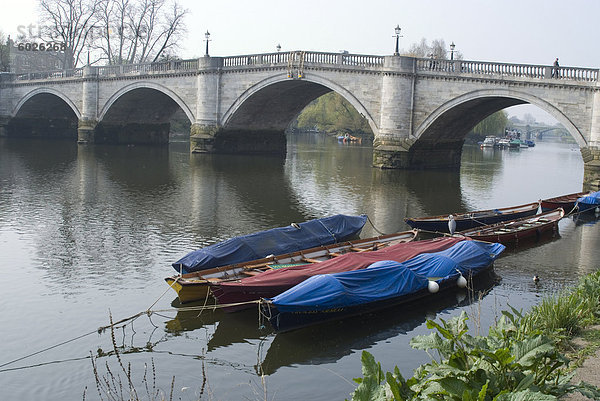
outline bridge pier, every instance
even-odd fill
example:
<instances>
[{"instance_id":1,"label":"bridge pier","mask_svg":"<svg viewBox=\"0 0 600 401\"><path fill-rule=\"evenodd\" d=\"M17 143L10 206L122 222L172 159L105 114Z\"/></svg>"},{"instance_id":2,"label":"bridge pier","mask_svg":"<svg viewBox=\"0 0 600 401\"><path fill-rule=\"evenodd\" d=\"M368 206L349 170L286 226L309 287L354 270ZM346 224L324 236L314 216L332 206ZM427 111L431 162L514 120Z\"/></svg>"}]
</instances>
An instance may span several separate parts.
<instances>
[{"instance_id":1,"label":"bridge pier","mask_svg":"<svg viewBox=\"0 0 600 401\"><path fill-rule=\"evenodd\" d=\"M374 141L373 159L373 167L384 169L459 169L462 153L462 148L464 141L460 140L434 141L436 142L422 140L418 143L413 139L406 139L393 142L389 140L385 141L377 140Z\"/></svg>"},{"instance_id":2,"label":"bridge pier","mask_svg":"<svg viewBox=\"0 0 600 401\"><path fill-rule=\"evenodd\" d=\"M600 147L596 146L589 146L581 149L581 153L584 161L584 166L583 189L596 191L600 190Z\"/></svg>"},{"instance_id":3,"label":"bridge pier","mask_svg":"<svg viewBox=\"0 0 600 401\"><path fill-rule=\"evenodd\" d=\"M215 126L206 125L195 123L190 126L190 149L191 153L213 153L214 149L215 136L217 132L218 128Z\"/></svg>"},{"instance_id":4,"label":"bridge pier","mask_svg":"<svg viewBox=\"0 0 600 401\"><path fill-rule=\"evenodd\" d=\"M77 136L77 144L91 144L95 142L95 132L98 122L94 119L81 119L78 121Z\"/></svg>"},{"instance_id":5,"label":"bridge pier","mask_svg":"<svg viewBox=\"0 0 600 401\"><path fill-rule=\"evenodd\" d=\"M196 123L191 125L190 142L190 148L192 153L219 153L242 154L260 154L285 155L286 151L286 139L284 131L276 130L225 129Z\"/></svg>"},{"instance_id":6,"label":"bridge pier","mask_svg":"<svg viewBox=\"0 0 600 401\"><path fill-rule=\"evenodd\" d=\"M9 116L0 116L0 137L4 137L8 136L8 132L7 131L10 118Z\"/></svg>"}]
</instances>

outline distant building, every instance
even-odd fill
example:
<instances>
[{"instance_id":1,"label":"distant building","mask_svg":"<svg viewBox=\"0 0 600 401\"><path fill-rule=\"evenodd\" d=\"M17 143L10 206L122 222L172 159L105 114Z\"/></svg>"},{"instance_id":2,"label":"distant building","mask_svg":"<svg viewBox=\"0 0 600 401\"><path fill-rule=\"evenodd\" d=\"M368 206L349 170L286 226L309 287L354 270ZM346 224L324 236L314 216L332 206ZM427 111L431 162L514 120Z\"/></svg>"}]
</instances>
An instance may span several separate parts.
<instances>
[{"instance_id":1,"label":"distant building","mask_svg":"<svg viewBox=\"0 0 600 401\"><path fill-rule=\"evenodd\" d=\"M58 70L62 69L63 63L63 52L59 51L49 51L31 50L31 42L27 48L20 50L18 44L8 37L7 45L9 52L9 66L10 72L18 74L33 72L54 70Z\"/></svg>"}]
</instances>

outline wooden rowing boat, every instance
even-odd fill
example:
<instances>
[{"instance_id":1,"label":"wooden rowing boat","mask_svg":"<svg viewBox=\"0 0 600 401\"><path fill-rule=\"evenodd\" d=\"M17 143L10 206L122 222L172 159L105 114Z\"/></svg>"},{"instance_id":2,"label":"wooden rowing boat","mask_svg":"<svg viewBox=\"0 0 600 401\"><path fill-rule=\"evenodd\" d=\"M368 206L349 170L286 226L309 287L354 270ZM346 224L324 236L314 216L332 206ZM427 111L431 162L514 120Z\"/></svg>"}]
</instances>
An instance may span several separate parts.
<instances>
[{"instance_id":1,"label":"wooden rowing boat","mask_svg":"<svg viewBox=\"0 0 600 401\"><path fill-rule=\"evenodd\" d=\"M510 207L462 213L450 214L417 218L406 218L405 222L414 229L419 229L434 232L442 232L446 233L450 232L448 225L452 218L456 224L454 231L457 232L480 226L488 225L534 215L538 212L539 202Z\"/></svg>"},{"instance_id":2,"label":"wooden rowing boat","mask_svg":"<svg viewBox=\"0 0 600 401\"><path fill-rule=\"evenodd\" d=\"M385 261L402 262L420 255L442 251L466 239L466 237L452 237L447 236L426 240L413 241L392 245L375 251L356 253L350 253L325 261L304 266L293 266L264 272L253 277L247 277L240 280L227 281L216 284L210 284L212 294L223 307L225 312L231 312L254 306L252 302L264 298L273 297L313 277L320 275L361 270L367 268L375 263Z\"/></svg>"},{"instance_id":3,"label":"wooden rowing boat","mask_svg":"<svg viewBox=\"0 0 600 401\"><path fill-rule=\"evenodd\" d=\"M267 257L263 258L180 275L176 275L165 278L166 282L176 291L181 303L185 303L194 301L205 300L210 296L209 285L255 276L263 272L282 268L287 266L309 264L327 260L347 253L371 251L395 244L413 241L417 235L416 229L392 234L378 236L364 239L360 239L306 249L290 253Z\"/></svg>"},{"instance_id":4,"label":"wooden rowing boat","mask_svg":"<svg viewBox=\"0 0 600 401\"><path fill-rule=\"evenodd\" d=\"M531 238L537 238L546 233L558 231L558 223L564 215L564 211L561 207L532 217L528 217L481 227L466 230L456 233L456 235L463 235L477 240L507 244L516 242Z\"/></svg>"},{"instance_id":5,"label":"wooden rowing boat","mask_svg":"<svg viewBox=\"0 0 600 401\"><path fill-rule=\"evenodd\" d=\"M474 278L491 269L493 262L506 247L501 244L467 240L460 242L441 252L419 255L402 263L387 260L376 263L365 269L314 276L272 298L262 299L260 304L262 315L267 317L276 332L283 332L327 321L342 319L347 317L371 312L396 305L412 302L428 297L436 297L438 292L458 288L465 288L468 284L467 278ZM398 313L402 313L402 309L398 309Z\"/></svg>"},{"instance_id":6,"label":"wooden rowing boat","mask_svg":"<svg viewBox=\"0 0 600 401\"><path fill-rule=\"evenodd\" d=\"M590 193L588 192L578 192L545 199L540 201L541 207L543 212L559 208L562 208L566 213L570 213L574 208L578 198L584 197Z\"/></svg>"}]
</instances>

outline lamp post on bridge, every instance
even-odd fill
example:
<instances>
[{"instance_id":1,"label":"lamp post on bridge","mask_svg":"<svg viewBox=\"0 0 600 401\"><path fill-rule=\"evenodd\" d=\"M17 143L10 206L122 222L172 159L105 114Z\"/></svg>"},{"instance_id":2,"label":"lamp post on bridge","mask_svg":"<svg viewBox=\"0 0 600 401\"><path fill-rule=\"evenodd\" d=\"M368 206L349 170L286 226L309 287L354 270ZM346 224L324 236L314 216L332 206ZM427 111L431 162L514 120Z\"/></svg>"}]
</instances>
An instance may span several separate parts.
<instances>
[{"instance_id":1,"label":"lamp post on bridge","mask_svg":"<svg viewBox=\"0 0 600 401\"><path fill-rule=\"evenodd\" d=\"M450 45L451 54L451 58L449 59L454 60L454 54L455 46L456 46L453 41Z\"/></svg>"},{"instance_id":2,"label":"lamp post on bridge","mask_svg":"<svg viewBox=\"0 0 600 401\"><path fill-rule=\"evenodd\" d=\"M399 55L399 37L401 37L400 33L401 31L401 29L398 24L397 27L395 29L395 35L392 36L395 37L396 37L396 42L394 55L397 56Z\"/></svg>"},{"instance_id":3,"label":"lamp post on bridge","mask_svg":"<svg viewBox=\"0 0 600 401\"><path fill-rule=\"evenodd\" d=\"M206 52L205 57L209 57L209 48L210 34L208 30L207 31L205 34L206 48Z\"/></svg>"}]
</instances>

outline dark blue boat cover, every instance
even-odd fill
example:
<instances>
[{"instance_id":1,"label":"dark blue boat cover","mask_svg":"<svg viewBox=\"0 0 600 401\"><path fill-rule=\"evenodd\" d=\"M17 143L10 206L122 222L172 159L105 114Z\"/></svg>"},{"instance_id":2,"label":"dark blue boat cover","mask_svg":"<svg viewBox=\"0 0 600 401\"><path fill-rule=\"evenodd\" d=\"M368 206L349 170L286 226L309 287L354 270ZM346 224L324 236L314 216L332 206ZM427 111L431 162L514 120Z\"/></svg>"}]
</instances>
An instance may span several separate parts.
<instances>
[{"instance_id":1,"label":"dark blue boat cover","mask_svg":"<svg viewBox=\"0 0 600 401\"><path fill-rule=\"evenodd\" d=\"M579 210L582 211L587 210L591 208L595 208L596 206L600 206L600 191L596 192L592 192L586 196L578 198L577 200L577 204L579 204Z\"/></svg>"},{"instance_id":2,"label":"dark blue boat cover","mask_svg":"<svg viewBox=\"0 0 600 401\"><path fill-rule=\"evenodd\" d=\"M426 288L430 279L439 282L458 278L461 274L467 277L488 267L506 247L502 244L481 242L474 241L462 241L441 252L422 254L402 263L388 260L376 262L365 269L332 274L326 274L314 276L277 296L270 299L280 312L320 311L375 302L410 294Z\"/></svg>"},{"instance_id":3,"label":"dark blue boat cover","mask_svg":"<svg viewBox=\"0 0 600 401\"><path fill-rule=\"evenodd\" d=\"M312 220L298 224L299 228L294 227L293 225L271 229L234 238L199 249L190 253L171 265L178 272L187 273L263 258L269 255L279 255L319 246L331 244L342 241L359 234L367 219L367 215L353 216L344 215L340 214L324 218Z\"/></svg>"}]
</instances>

